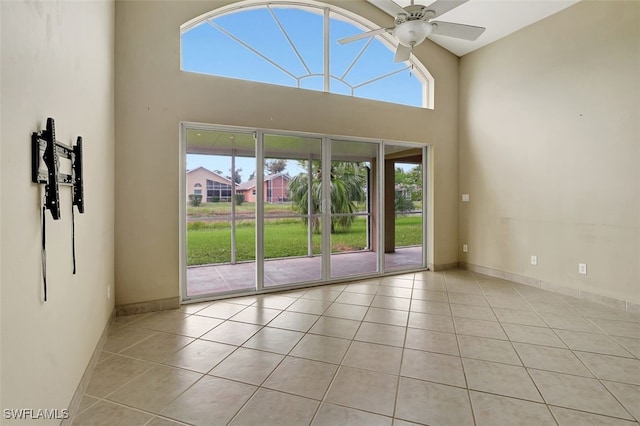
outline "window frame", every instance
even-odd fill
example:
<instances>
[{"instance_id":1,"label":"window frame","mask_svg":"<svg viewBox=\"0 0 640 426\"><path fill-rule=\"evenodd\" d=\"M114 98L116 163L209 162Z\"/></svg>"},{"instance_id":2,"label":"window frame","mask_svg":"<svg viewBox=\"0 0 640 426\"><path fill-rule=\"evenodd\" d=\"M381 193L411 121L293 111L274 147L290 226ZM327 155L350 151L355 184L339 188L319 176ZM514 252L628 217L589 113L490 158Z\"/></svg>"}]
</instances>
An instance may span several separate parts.
<instances>
[{"instance_id":1,"label":"window frame","mask_svg":"<svg viewBox=\"0 0 640 426\"><path fill-rule=\"evenodd\" d=\"M330 88L330 80L338 78L330 74L330 28L329 24L331 19L337 19L351 24L365 31L376 29L380 26L354 13L342 8L313 0L301 0L297 1L285 0L245 0L214 9L184 23L180 28L180 70L184 72L193 72L184 69L183 62L182 35L195 27L221 16L253 9L286 7L297 8L310 12L321 13L324 18L323 36L324 40L324 72L322 76L324 80L323 93L333 93ZM351 88L351 97L363 98L354 94L354 90L402 71L409 68L422 85L422 103L421 108L434 109L434 78L412 52L407 62L408 66L404 68L355 86L351 86L343 80L337 79ZM385 32L373 37L381 42L393 52L397 48L397 42L392 35ZM261 57L276 67L281 67L261 54L256 53ZM316 74L309 74L298 79L298 88L300 88L300 81ZM417 107L414 105L392 102L403 106ZM264 83L278 85L277 83ZM353 61L357 62L358 58ZM382 102L386 101L376 100Z\"/></svg>"}]
</instances>

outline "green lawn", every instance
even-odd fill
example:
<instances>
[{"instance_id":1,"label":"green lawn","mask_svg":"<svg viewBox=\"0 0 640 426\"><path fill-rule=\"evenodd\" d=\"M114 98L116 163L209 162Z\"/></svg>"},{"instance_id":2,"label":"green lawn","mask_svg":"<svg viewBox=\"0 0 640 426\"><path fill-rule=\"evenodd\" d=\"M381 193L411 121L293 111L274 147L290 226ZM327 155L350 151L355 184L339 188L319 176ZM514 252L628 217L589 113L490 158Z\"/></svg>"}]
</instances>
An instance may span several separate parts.
<instances>
[{"instance_id":1,"label":"green lawn","mask_svg":"<svg viewBox=\"0 0 640 426\"><path fill-rule=\"evenodd\" d=\"M187 217L205 217L226 216L230 216L231 212L231 202L213 202L211 203L204 203L197 207L187 205ZM272 204L266 203L264 206L266 214L291 213L294 211L291 203ZM244 215L255 215L256 208L255 203L243 202L242 204L236 206L236 214L241 216Z\"/></svg>"},{"instance_id":2,"label":"green lawn","mask_svg":"<svg viewBox=\"0 0 640 426\"><path fill-rule=\"evenodd\" d=\"M187 225L188 265L197 265L230 262L231 250L231 230L230 223L226 221L216 222L192 222ZM264 230L265 252L265 258L277 258L293 256L302 256L307 254L307 227L298 219L280 219L266 221ZM332 252L346 251L363 249L366 244L366 223L364 218L357 218L348 232L339 232L331 235ZM255 221L237 221L236 232L236 251L237 261L255 260ZM417 245L421 243L422 229L422 219L418 216L399 216L396 221L396 246ZM312 238L314 254L320 254L320 246L321 236L315 233Z\"/></svg>"}]
</instances>

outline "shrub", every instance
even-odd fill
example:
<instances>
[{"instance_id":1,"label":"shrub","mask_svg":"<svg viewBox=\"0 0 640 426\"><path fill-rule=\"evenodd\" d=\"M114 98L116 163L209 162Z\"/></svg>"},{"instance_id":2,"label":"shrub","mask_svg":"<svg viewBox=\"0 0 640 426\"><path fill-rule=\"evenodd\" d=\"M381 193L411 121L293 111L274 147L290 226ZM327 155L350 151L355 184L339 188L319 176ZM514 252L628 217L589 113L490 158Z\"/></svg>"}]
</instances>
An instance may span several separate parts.
<instances>
[{"instance_id":1,"label":"shrub","mask_svg":"<svg viewBox=\"0 0 640 426\"><path fill-rule=\"evenodd\" d=\"M243 204L244 200L244 194L235 194L236 204L237 205L239 206Z\"/></svg>"},{"instance_id":2,"label":"shrub","mask_svg":"<svg viewBox=\"0 0 640 426\"><path fill-rule=\"evenodd\" d=\"M200 194L190 194L189 197L189 201L192 206L196 207L201 205L202 201L202 195Z\"/></svg>"},{"instance_id":3,"label":"shrub","mask_svg":"<svg viewBox=\"0 0 640 426\"><path fill-rule=\"evenodd\" d=\"M412 201L402 195L398 194L396 194L395 203L395 211L397 212L408 211L414 210L414 206Z\"/></svg>"}]
</instances>

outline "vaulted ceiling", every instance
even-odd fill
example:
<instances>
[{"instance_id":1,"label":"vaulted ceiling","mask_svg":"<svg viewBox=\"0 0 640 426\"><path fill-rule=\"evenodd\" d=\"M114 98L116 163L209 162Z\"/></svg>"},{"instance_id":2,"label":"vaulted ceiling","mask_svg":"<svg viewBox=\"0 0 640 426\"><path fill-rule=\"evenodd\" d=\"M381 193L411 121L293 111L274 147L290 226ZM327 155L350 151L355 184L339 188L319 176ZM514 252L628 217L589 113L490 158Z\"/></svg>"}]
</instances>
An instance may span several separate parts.
<instances>
[{"instance_id":1,"label":"vaulted ceiling","mask_svg":"<svg viewBox=\"0 0 640 426\"><path fill-rule=\"evenodd\" d=\"M486 31L475 41L467 41L436 35L429 36L431 40L458 56L462 56L560 11L578 2L580 0L469 0L469 1L438 17L438 20L485 27ZM399 5L403 7L410 5L412 0L393 0ZM429 5L434 2L431 0L414 0L415 4Z\"/></svg>"}]
</instances>

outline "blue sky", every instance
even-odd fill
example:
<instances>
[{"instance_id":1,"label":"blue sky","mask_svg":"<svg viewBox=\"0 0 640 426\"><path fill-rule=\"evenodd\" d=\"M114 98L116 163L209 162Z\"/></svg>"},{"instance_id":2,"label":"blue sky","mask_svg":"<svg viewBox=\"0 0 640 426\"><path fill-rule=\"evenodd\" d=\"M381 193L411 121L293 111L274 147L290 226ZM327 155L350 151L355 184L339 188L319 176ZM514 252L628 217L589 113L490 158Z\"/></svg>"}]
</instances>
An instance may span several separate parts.
<instances>
[{"instance_id":1,"label":"blue sky","mask_svg":"<svg viewBox=\"0 0 640 426\"><path fill-rule=\"evenodd\" d=\"M189 71L297 87L296 77L301 78L301 87L314 90L323 90L324 46L323 17L319 14L295 8L272 8L273 14L266 7L227 14L214 18L212 24L205 22L182 34L182 68ZM370 39L364 39L341 46L336 40L363 32L351 23L331 18L329 27L331 92L350 95L350 89L344 82L354 86L383 75L407 68L407 63L393 63L394 52L390 50L378 39L374 38L352 68L347 72L350 65ZM407 69L398 74L356 89L357 96L417 106L422 106L421 84ZM277 67L246 47L244 43L281 67ZM280 28L280 24L286 32L286 38Z\"/></svg>"},{"instance_id":2,"label":"blue sky","mask_svg":"<svg viewBox=\"0 0 640 426\"><path fill-rule=\"evenodd\" d=\"M265 8L250 9L213 18L213 25L205 22L182 34L182 70L296 87L300 78L300 87L312 90L323 90L324 48L323 15L295 8L273 7L272 12ZM349 85L354 86L398 70L404 70L394 75L355 89L355 96L422 107L422 86L418 79L406 69L407 63L393 63L394 53L376 38L366 39L343 45L336 42L341 38L362 32L359 28L341 19L331 18L329 32L330 92L351 96ZM230 176L230 158L187 155L187 169L203 166L211 170L217 169ZM236 167L241 169L244 182L255 169L255 159L236 158ZM292 175L301 172L295 161L289 163L287 170ZM280 69L243 45L243 42L284 69ZM291 46L287 37L295 47L301 58ZM282 33L279 24L284 28L287 36ZM348 69L359 54L358 60Z\"/></svg>"}]
</instances>

